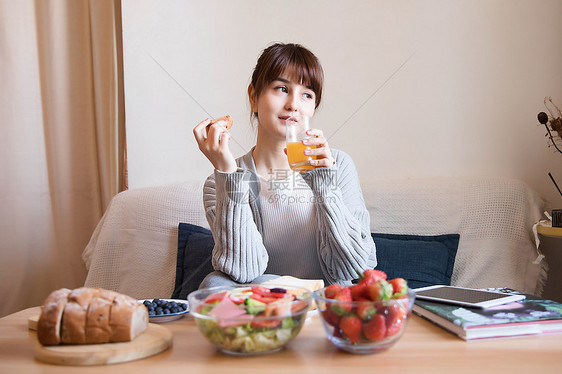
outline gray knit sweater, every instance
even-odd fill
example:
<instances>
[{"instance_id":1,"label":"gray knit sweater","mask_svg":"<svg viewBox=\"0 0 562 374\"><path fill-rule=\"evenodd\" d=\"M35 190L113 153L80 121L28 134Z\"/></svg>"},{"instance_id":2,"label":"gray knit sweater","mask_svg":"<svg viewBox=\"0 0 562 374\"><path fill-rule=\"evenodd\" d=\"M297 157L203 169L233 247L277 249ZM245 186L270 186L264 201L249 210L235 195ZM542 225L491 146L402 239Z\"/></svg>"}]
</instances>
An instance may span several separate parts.
<instances>
[{"instance_id":1,"label":"gray knit sweater","mask_svg":"<svg viewBox=\"0 0 562 374\"><path fill-rule=\"evenodd\" d=\"M370 218L364 202L357 173L351 157L342 151L331 149L336 164L329 168L318 168L300 174L313 192L315 199L318 230L316 234L318 260L327 283L350 284L351 280L358 277L358 273L368 268L374 268L377 264L375 245L370 234ZM263 244L262 236L264 232L262 203L258 197L260 193L260 184L251 151L237 160L238 168L236 172L226 173L216 170L207 179L204 186L204 205L206 214L215 242L212 257L213 268L227 274L239 283L246 283L265 273L269 259L267 248ZM295 266L308 266L296 259ZM287 238L287 246L291 245L291 238Z\"/></svg>"}]
</instances>

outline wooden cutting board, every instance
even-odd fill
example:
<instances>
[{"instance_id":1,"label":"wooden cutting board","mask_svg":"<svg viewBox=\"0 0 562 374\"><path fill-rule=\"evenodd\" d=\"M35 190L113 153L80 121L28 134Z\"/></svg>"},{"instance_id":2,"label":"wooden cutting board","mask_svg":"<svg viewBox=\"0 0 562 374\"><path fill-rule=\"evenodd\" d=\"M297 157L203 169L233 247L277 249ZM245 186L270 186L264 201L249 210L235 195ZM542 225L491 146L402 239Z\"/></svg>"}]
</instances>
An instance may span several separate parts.
<instances>
[{"instance_id":1,"label":"wooden cutting board","mask_svg":"<svg viewBox=\"0 0 562 374\"><path fill-rule=\"evenodd\" d=\"M78 345L42 346L37 340L35 348L35 358L40 361L58 365L69 365L82 366L111 364L137 360L157 354L166 350L173 345L173 336L170 330L163 326L151 323L149 323L146 331L130 342L100 344ZM32 317L28 320L28 327L35 331L37 324L38 316Z\"/></svg>"}]
</instances>

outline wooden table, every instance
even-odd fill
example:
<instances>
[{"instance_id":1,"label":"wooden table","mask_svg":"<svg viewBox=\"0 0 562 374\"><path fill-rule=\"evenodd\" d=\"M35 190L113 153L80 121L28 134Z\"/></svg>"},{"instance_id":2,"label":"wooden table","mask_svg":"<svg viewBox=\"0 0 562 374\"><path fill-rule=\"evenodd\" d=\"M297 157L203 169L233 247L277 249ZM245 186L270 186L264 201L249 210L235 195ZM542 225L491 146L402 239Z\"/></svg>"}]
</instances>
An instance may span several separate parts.
<instances>
[{"instance_id":1,"label":"wooden table","mask_svg":"<svg viewBox=\"0 0 562 374\"><path fill-rule=\"evenodd\" d=\"M550 221L540 221L538 225L537 226L537 233L542 235L544 236L556 238L562 238L562 228L560 227L552 227L552 222Z\"/></svg>"},{"instance_id":2,"label":"wooden table","mask_svg":"<svg viewBox=\"0 0 562 374\"><path fill-rule=\"evenodd\" d=\"M562 373L562 334L466 342L416 315L412 315L402 338L395 346L382 353L367 355L354 355L339 350L333 346L325 336L318 315L311 317L299 335L282 351L274 354L250 357L236 357L222 354L207 342L199 332L192 318L188 317L164 324L174 334L174 346L163 353L142 360L112 365L87 367L83 366L57 366L34 361L35 332L28 330L27 318L38 314L39 308L30 308L0 319L0 373L167 373L211 373L268 373L336 373L340 374L369 373L511 373Z\"/></svg>"}]
</instances>

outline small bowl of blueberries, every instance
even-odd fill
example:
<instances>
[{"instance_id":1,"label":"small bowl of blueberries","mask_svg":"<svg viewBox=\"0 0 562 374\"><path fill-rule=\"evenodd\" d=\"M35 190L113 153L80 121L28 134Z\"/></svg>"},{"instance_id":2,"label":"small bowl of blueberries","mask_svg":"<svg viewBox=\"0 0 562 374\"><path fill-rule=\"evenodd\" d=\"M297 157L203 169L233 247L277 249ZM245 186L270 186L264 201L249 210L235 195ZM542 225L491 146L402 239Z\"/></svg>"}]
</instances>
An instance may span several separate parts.
<instances>
[{"instance_id":1,"label":"small bowl of blueberries","mask_svg":"<svg viewBox=\"0 0 562 374\"><path fill-rule=\"evenodd\" d=\"M162 299L156 298L154 299L142 299L138 301L148 309L149 322L156 323L161 323L173 321L183 317L190 311L186 300L176 299Z\"/></svg>"}]
</instances>

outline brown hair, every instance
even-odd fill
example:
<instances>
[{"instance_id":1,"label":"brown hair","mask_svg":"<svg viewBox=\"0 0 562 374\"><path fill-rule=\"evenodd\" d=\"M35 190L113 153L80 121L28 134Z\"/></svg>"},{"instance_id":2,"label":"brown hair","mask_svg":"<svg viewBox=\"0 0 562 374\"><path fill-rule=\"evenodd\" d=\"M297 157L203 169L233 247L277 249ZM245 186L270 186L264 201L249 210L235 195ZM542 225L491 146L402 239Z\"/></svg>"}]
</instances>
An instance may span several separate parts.
<instances>
[{"instance_id":1,"label":"brown hair","mask_svg":"<svg viewBox=\"0 0 562 374\"><path fill-rule=\"evenodd\" d=\"M323 80L323 70L317 57L310 51L301 45L290 43L286 44L280 43L276 43L265 49L259 57L252 76L251 83L254 89L255 97L257 99L264 88L280 76L287 70L293 73L300 84L310 87L315 94L315 108L318 108L321 100Z\"/></svg>"}]
</instances>

